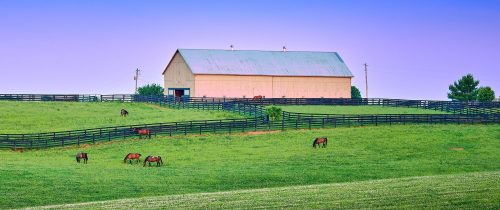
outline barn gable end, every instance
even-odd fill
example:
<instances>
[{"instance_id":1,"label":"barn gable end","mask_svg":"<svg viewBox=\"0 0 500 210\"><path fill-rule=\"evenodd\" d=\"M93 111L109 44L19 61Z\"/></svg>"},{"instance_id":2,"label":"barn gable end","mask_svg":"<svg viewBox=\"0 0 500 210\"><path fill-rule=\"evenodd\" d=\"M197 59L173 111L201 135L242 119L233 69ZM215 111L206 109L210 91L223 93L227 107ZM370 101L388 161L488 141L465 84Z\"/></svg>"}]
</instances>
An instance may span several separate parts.
<instances>
[{"instance_id":1,"label":"barn gable end","mask_svg":"<svg viewBox=\"0 0 500 210\"><path fill-rule=\"evenodd\" d=\"M194 75L191 71L182 57L179 52L176 52L169 63L165 69L163 73L164 79L165 94L170 96L169 89L178 88L186 89L189 88L190 92L188 95L194 96L195 94L194 80Z\"/></svg>"}]
</instances>

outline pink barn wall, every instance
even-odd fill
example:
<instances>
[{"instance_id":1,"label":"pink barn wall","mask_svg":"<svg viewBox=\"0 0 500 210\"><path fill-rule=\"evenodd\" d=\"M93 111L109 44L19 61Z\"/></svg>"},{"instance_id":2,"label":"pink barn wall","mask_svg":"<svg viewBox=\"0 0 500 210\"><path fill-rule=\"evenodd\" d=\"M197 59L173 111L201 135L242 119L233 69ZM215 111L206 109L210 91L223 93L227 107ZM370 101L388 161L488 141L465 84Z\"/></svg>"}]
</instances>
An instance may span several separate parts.
<instances>
[{"instance_id":1,"label":"pink barn wall","mask_svg":"<svg viewBox=\"0 0 500 210\"><path fill-rule=\"evenodd\" d=\"M283 97L290 98L319 98L323 97L328 98L350 98L351 81L351 77L301 77L279 76L263 76L219 75L195 75L195 97L242 97L251 98L257 95L261 95L267 98L279 98Z\"/></svg>"}]
</instances>

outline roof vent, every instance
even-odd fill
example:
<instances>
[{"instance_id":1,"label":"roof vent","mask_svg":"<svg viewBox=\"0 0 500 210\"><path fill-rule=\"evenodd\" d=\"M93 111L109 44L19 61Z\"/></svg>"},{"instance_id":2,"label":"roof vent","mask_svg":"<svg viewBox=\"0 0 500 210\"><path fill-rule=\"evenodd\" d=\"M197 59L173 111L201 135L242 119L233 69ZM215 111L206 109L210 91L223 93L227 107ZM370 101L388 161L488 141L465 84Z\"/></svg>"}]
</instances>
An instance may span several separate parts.
<instances>
[{"instance_id":1,"label":"roof vent","mask_svg":"<svg viewBox=\"0 0 500 210\"><path fill-rule=\"evenodd\" d=\"M283 46L282 50L283 48L283 52L287 52L286 46Z\"/></svg>"},{"instance_id":2,"label":"roof vent","mask_svg":"<svg viewBox=\"0 0 500 210\"><path fill-rule=\"evenodd\" d=\"M232 45L230 45L231 52L232 51L234 50L234 46Z\"/></svg>"}]
</instances>

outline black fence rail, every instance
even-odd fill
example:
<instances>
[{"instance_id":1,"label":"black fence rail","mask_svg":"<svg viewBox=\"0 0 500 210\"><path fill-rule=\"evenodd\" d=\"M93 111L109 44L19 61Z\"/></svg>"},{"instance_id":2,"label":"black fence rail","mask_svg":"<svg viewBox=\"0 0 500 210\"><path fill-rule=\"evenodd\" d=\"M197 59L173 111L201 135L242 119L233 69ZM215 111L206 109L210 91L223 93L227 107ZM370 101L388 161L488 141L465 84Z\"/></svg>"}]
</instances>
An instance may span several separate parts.
<instances>
[{"instance_id":1,"label":"black fence rail","mask_svg":"<svg viewBox=\"0 0 500 210\"><path fill-rule=\"evenodd\" d=\"M57 101L80 102L96 102L101 101L100 99L100 95L93 95L85 94L87 95L75 94L0 94L0 100L23 101Z\"/></svg>"},{"instance_id":2,"label":"black fence rail","mask_svg":"<svg viewBox=\"0 0 500 210\"><path fill-rule=\"evenodd\" d=\"M245 118L241 119L207 120L148 124L108 127L60 132L41 133L31 134L0 134L0 148L21 148L32 149L85 144L122 139L140 136L133 130L137 128L144 129L149 129L152 135L155 136L159 134L168 136L177 135L216 133L227 133L253 131L276 128L272 123L264 123L263 118Z\"/></svg>"},{"instance_id":3,"label":"black fence rail","mask_svg":"<svg viewBox=\"0 0 500 210\"><path fill-rule=\"evenodd\" d=\"M33 101L67 101L90 102L109 102L113 101L126 102L149 102L164 103L181 108L188 108L207 109L220 110L223 105L229 102L235 102L261 106L272 105L341 105L354 106L367 105L415 108L437 110L455 114L500 114L500 102L470 102L448 101L418 100L393 99L373 98L354 99L346 98L263 98L259 99L241 98L211 98L203 97L199 98L193 97L152 96L146 96L130 94L97 95L59 94L0 94L0 100Z\"/></svg>"},{"instance_id":4,"label":"black fence rail","mask_svg":"<svg viewBox=\"0 0 500 210\"><path fill-rule=\"evenodd\" d=\"M450 123L457 124L468 124L491 123L500 123L500 114L472 114L468 115L452 114L391 114L369 115L347 115L325 114L315 114L301 113L283 112L282 117L282 121L287 122L285 126L287 128L303 129L306 128L318 128L344 126L358 126L369 125L390 124L388 125L397 124L416 124L420 123L435 124L446 124Z\"/></svg>"},{"instance_id":5,"label":"black fence rail","mask_svg":"<svg viewBox=\"0 0 500 210\"><path fill-rule=\"evenodd\" d=\"M28 134L0 134L0 148L10 148L14 149L21 148L32 149L95 143L97 142L124 139L139 136L134 131L135 128L147 129L155 136L159 134L170 136L174 135L231 133L252 131L273 130L298 129L331 128L343 126L354 126L391 124L413 124L417 123L444 124L450 123L457 124L500 123L500 115L475 114L465 115L429 114L377 115L330 115L294 113L284 112L281 119L269 121L264 117L255 117L240 119L210 120L177 122L120 126L59 132Z\"/></svg>"},{"instance_id":6,"label":"black fence rail","mask_svg":"<svg viewBox=\"0 0 500 210\"><path fill-rule=\"evenodd\" d=\"M412 108L416 108L436 110L457 114L500 114L500 102L477 102L443 101L421 100L388 99L378 98L348 99L350 98L264 98L262 99L239 99L239 101L252 104L263 105L333 105L356 106L366 105L379 106L401 107Z\"/></svg>"}]
</instances>

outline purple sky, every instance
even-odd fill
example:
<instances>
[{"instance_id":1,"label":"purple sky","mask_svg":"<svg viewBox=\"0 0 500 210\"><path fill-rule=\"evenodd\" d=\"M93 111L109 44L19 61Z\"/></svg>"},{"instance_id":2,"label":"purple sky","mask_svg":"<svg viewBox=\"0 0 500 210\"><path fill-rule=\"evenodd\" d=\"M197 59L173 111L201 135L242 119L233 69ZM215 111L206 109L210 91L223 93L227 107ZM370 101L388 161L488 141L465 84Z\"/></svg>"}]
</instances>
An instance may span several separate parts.
<instances>
[{"instance_id":1,"label":"purple sky","mask_svg":"<svg viewBox=\"0 0 500 210\"><path fill-rule=\"evenodd\" d=\"M369 63L369 97L420 99L446 99L448 85L467 73L472 73L482 86L491 86L500 96L500 1L420 1L310 1L109 1L44 1L0 0L0 93L132 93L134 88L133 73L138 66L142 71L139 84L162 83L162 71L177 48L194 48L227 49L232 44L238 49L279 50L285 44L289 50L332 51L339 52L355 76L352 83L359 87L364 97L364 78L363 63Z\"/></svg>"}]
</instances>

